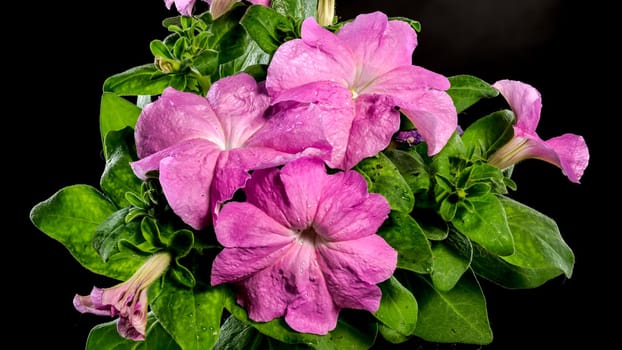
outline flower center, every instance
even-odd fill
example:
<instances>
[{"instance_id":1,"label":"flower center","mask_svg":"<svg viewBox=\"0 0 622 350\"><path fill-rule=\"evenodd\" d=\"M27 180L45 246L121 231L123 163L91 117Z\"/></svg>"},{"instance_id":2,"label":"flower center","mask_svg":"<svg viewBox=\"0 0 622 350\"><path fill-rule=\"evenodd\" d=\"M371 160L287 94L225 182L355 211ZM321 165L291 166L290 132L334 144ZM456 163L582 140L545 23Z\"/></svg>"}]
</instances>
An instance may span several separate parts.
<instances>
[{"instance_id":1,"label":"flower center","mask_svg":"<svg viewBox=\"0 0 622 350\"><path fill-rule=\"evenodd\" d=\"M311 227L304 229L299 235L298 238L298 243L302 245L302 244L306 244L310 245L315 246L318 236L314 229Z\"/></svg>"}]
</instances>

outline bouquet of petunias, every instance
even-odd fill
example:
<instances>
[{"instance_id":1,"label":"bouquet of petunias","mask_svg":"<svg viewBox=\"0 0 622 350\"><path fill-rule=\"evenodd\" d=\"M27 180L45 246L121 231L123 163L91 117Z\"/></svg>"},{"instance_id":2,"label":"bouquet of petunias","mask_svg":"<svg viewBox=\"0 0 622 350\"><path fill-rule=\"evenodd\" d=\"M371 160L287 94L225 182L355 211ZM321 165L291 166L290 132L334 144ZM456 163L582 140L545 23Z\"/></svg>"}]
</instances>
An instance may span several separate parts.
<instances>
[{"instance_id":1,"label":"bouquet of petunias","mask_svg":"<svg viewBox=\"0 0 622 350\"><path fill-rule=\"evenodd\" d=\"M121 281L117 285L77 292L73 302L77 311L112 317L90 331L86 349L135 349L138 342L151 349L368 349L378 345L411 342L489 344L493 338L480 279L486 279L506 288L535 288L558 276L571 277L575 255L563 239L554 220L511 198L513 166L526 159L539 159L559 168L566 179L578 184L590 157L583 137L569 133L543 141L536 132L541 110L540 92L526 83L507 79L489 83L469 74L447 77L411 63L421 24L407 17L391 18L381 12L364 13L348 20L334 15L335 1L295 0L249 1L215 0L203 2L165 0L163 5L180 13L163 21L170 34L149 44L155 61L112 75L102 83L100 126L105 165L98 188L82 184L65 187L31 209L31 220L38 229L64 245L78 262L92 272ZM460 122L460 114L483 99L503 100L507 108L488 112L467 124Z\"/></svg>"}]
</instances>

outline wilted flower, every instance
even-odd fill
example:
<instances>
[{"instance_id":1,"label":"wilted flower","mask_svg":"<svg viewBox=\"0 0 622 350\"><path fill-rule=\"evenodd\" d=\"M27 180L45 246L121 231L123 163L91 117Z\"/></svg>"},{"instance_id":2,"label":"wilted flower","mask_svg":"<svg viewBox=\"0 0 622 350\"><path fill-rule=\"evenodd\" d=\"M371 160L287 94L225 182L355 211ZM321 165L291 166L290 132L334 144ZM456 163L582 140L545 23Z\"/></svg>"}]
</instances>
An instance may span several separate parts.
<instances>
[{"instance_id":1,"label":"wilted flower","mask_svg":"<svg viewBox=\"0 0 622 350\"><path fill-rule=\"evenodd\" d=\"M390 207L385 198L378 194L368 192L364 178L355 171L339 172L329 176L321 160L304 157L288 163L281 170L275 169L256 171L245 188L247 202L230 202L224 205L215 225L217 238L224 248L217 256L212 267L211 284L216 285L229 282L238 284L238 302L246 308L252 320L267 321L283 316L288 325L300 332L324 334L335 328L340 308L350 308L377 311L381 297L381 291L377 284L389 278L397 266L397 252L375 232L389 215Z\"/></svg>"},{"instance_id":2,"label":"wilted flower","mask_svg":"<svg viewBox=\"0 0 622 350\"><path fill-rule=\"evenodd\" d=\"M73 302L75 308L82 313L90 313L105 316L118 317L117 328L119 335L125 338L133 340L143 340L145 336L148 309L147 288L166 271L171 261L171 256L167 253L159 253L150 257L134 274L129 280L112 287L103 289L94 287L88 296L75 295Z\"/></svg>"}]
</instances>

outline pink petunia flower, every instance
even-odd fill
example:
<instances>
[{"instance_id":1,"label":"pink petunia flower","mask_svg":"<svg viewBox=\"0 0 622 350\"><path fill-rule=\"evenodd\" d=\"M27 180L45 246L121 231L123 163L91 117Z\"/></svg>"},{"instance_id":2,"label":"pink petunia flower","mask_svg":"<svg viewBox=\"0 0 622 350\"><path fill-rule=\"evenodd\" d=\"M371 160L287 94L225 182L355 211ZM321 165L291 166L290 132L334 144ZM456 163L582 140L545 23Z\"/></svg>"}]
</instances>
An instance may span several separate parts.
<instances>
[{"instance_id":1,"label":"pink petunia flower","mask_svg":"<svg viewBox=\"0 0 622 350\"><path fill-rule=\"evenodd\" d=\"M357 15L352 22L345 25L335 34L322 27L312 18L308 18L302 23L301 38L287 41L277 49L267 70L266 87L274 104L286 101L293 101L303 104L315 104L325 113L316 113L317 124L323 128L333 148L332 158L327 162L332 168L349 169L364 158L375 154L389 145L392 135L399 129L400 115L396 107L411 120L428 145L428 154L433 155L441 150L457 127L457 114L451 98L445 91L451 86L446 77L412 64L412 55L417 43L417 34L408 23L395 20L389 21L386 15L380 12Z\"/></svg>"},{"instance_id":2,"label":"pink petunia flower","mask_svg":"<svg viewBox=\"0 0 622 350\"><path fill-rule=\"evenodd\" d=\"M206 0L210 5L210 12L213 18L215 19L219 17L230 10L234 3L241 1L239 0ZM270 6L272 0L249 0L250 3L260 5L266 6Z\"/></svg>"},{"instance_id":3,"label":"pink petunia flower","mask_svg":"<svg viewBox=\"0 0 622 350\"><path fill-rule=\"evenodd\" d=\"M246 308L251 319L261 322L284 316L286 323L296 331L324 335L335 328L340 310L344 308L360 309L375 312L379 307L381 292L377 284L388 279L396 269L397 252L376 233L391 209L385 198L378 194L368 192L365 180L359 173L352 170L328 175L322 160L305 157L290 162L279 169L255 171L246 188L247 202L229 202L224 205L215 225L216 237L225 248L216 256L212 266L211 284L236 283L239 303Z\"/></svg>"},{"instance_id":4,"label":"pink petunia flower","mask_svg":"<svg viewBox=\"0 0 622 350\"><path fill-rule=\"evenodd\" d=\"M170 10L174 3L175 7L180 14L186 16L191 16L196 0L164 0L164 1L166 8ZM210 2L207 0L202 0L205 2Z\"/></svg>"},{"instance_id":5,"label":"pink petunia flower","mask_svg":"<svg viewBox=\"0 0 622 350\"><path fill-rule=\"evenodd\" d=\"M241 1L239 0L202 0L210 5L210 11L215 19L230 9L233 3ZM173 4L174 4L179 13L186 16L191 16L196 0L164 0L166 8L170 10ZM250 3L262 5L269 6L272 0L249 0Z\"/></svg>"},{"instance_id":6,"label":"pink petunia flower","mask_svg":"<svg viewBox=\"0 0 622 350\"><path fill-rule=\"evenodd\" d=\"M221 202L232 198L236 190L244 186L249 177L249 171L283 164L288 161L304 155L320 155L327 152L328 144L314 141L323 138L319 133L317 137L291 131L282 117L277 125L263 115L269 105L269 97L253 78L244 72L218 80L212 85L206 98L189 92L181 92L171 88L165 89L158 100L144 107L136 124L135 138L139 160L130 164L134 172L140 179L146 179L149 172L158 170L160 184L171 208L184 222L198 230L210 224Z\"/></svg>"},{"instance_id":7,"label":"pink petunia flower","mask_svg":"<svg viewBox=\"0 0 622 350\"><path fill-rule=\"evenodd\" d=\"M540 93L533 87L520 81L506 80L501 80L494 83L493 87L498 90L508 103L515 114L516 122L514 126L514 137L506 144L489 157L488 162L493 165L503 169L526 159L539 159L554 165L561 169L563 173L571 182L579 183L589 161L589 152L584 138L578 135L567 133L560 136L551 138L545 141L540 138L536 132L539 121L542 106Z\"/></svg>"},{"instance_id":8,"label":"pink petunia flower","mask_svg":"<svg viewBox=\"0 0 622 350\"><path fill-rule=\"evenodd\" d=\"M130 279L113 287L103 289L94 287L88 296L75 295L73 302L75 308L82 313L89 313L102 316L118 317L117 328L119 335L126 339L137 340L144 340L146 328L148 307L147 292L148 287L166 271L172 259L168 253L160 253L152 256L138 269Z\"/></svg>"}]
</instances>

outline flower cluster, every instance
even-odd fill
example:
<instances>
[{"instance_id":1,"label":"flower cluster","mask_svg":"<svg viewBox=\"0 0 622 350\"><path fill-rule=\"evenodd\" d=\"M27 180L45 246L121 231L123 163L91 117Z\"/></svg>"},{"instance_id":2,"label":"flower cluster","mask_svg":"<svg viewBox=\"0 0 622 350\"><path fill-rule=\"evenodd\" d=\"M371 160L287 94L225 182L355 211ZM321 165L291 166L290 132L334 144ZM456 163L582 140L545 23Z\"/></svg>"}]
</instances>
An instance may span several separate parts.
<instances>
[{"instance_id":1,"label":"flower cluster","mask_svg":"<svg viewBox=\"0 0 622 350\"><path fill-rule=\"evenodd\" d=\"M67 186L31 210L31 221L43 232L64 244L82 265L96 273L123 281L112 288L94 288L89 295L75 295L74 306L79 311L117 318L90 331L87 350L140 341L166 344L169 349L245 348L251 344L295 344L300 347L369 349L379 336L393 345L419 339L431 342L485 344L493 341L484 296L477 279L484 278L508 288L534 288L560 275L571 276L575 259L553 220L508 196L517 186L511 178L513 166L527 159L540 159L558 167L569 180L578 184L590 159L584 138L570 133L543 141L536 132L541 110L541 96L535 88L521 81L503 80L490 84L469 74L448 77L411 63L421 24L409 18L390 18L379 10L342 21L334 15L334 1L271 0L253 1L205 0L207 11L200 13L194 0L163 2L181 14L163 21L172 34L150 44L155 61L107 78L101 102L100 128L106 165L98 188L86 185ZM487 114L468 125L458 123L460 113L482 100L502 97L509 108Z\"/></svg>"}]
</instances>

